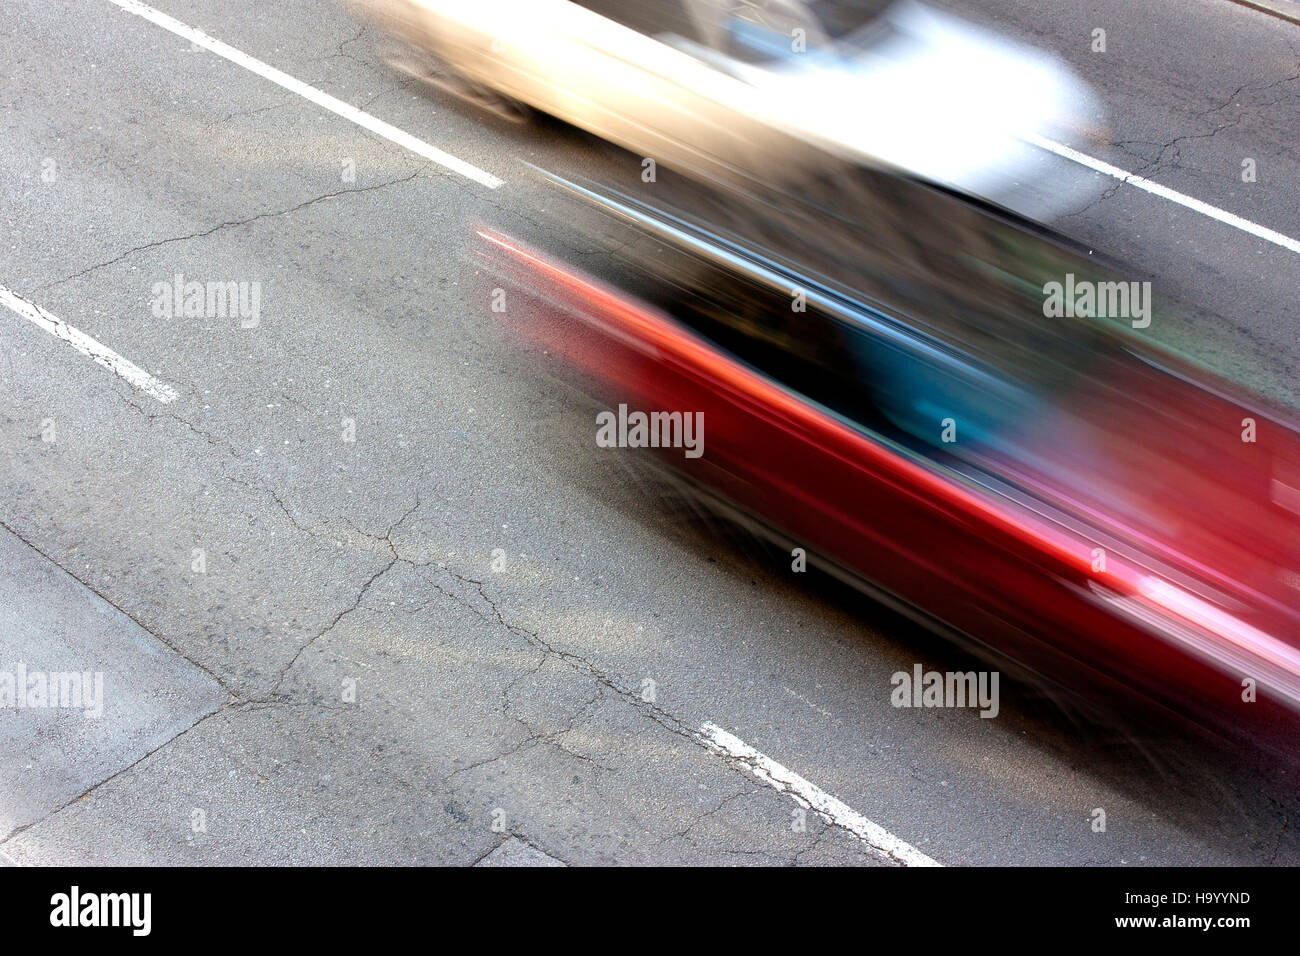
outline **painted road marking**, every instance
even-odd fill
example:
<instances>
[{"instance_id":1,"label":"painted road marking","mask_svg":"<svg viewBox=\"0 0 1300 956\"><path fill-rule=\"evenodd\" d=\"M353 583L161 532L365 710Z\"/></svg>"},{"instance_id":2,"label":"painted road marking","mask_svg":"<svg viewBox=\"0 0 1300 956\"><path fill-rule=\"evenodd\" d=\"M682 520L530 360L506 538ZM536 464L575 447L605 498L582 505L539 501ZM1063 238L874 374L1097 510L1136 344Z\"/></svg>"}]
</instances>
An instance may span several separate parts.
<instances>
[{"instance_id":1,"label":"painted road marking","mask_svg":"<svg viewBox=\"0 0 1300 956\"><path fill-rule=\"evenodd\" d=\"M177 398L177 391L106 346L38 306L0 285L0 303L41 328L66 342L79 352L112 371L138 389L163 403L170 403Z\"/></svg>"},{"instance_id":2,"label":"painted road marking","mask_svg":"<svg viewBox=\"0 0 1300 956\"><path fill-rule=\"evenodd\" d=\"M815 811L827 822L848 830L864 843L895 861L907 866L938 866L942 865L905 841L895 836L799 775L754 749L735 736L711 723L705 723L699 731L705 745L714 751L739 761L758 778L780 792L788 793L799 804Z\"/></svg>"},{"instance_id":3,"label":"painted road marking","mask_svg":"<svg viewBox=\"0 0 1300 956\"><path fill-rule=\"evenodd\" d=\"M483 170L435 147L406 132L301 81L204 33L136 0L108 0L114 4L157 25L306 99L327 110L432 162L488 188L495 189L504 184L502 180Z\"/></svg>"},{"instance_id":4,"label":"painted road marking","mask_svg":"<svg viewBox=\"0 0 1300 956\"><path fill-rule=\"evenodd\" d=\"M1209 204L1181 193L1141 176L1100 160L1060 143L1035 135L1025 137L1025 141L1057 155L1160 197L1286 249L1300 255L1300 241Z\"/></svg>"}]
</instances>

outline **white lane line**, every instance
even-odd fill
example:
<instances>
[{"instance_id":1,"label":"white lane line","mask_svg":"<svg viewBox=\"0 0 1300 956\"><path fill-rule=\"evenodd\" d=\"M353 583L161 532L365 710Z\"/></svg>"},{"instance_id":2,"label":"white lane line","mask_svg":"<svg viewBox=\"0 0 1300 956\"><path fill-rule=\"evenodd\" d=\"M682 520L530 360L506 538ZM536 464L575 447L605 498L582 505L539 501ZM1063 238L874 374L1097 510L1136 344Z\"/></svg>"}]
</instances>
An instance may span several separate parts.
<instances>
[{"instance_id":1,"label":"white lane line","mask_svg":"<svg viewBox=\"0 0 1300 956\"><path fill-rule=\"evenodd\" d=\"M160 381L136 365L66 322L0 285L0 303L69 344L80 353L91 358L98 364L112 371L138 389L163 403L170 403L178 397L174 388Z\"/></svg>"},{"instance_id":2,"label":"white lane line","mask_svg":"<svg viewBox=\"0 0 1300 956\"><path fill-rule=\"evenodd\" d=\"M210 36L136 0L107 0L126 11L139 16L322 107L430 161L488 188L495 189L503 185L504 181L481 169L433 146L402 130L305 83Z\"/></svg>"},{"instance_id":3,"label":"white lane line","mask_svg":"<svg viewBox=\"0 0 1300 956\"><path fill-rule=\"evenodd\" d=\"M754 749L733 735L711 723L705 723L699 732L708 748L740 761L754 775L780 792L788 793L796 802L815 811L827 822L848 830L869 846L902 864L912 866L942 866L938 862L868 819L799 775Z\"/></svg>"},{"instance_id":4,"label":"white lane line","mask_svg":"<svg viewBox=\"0 0 1300 956\"><path fill-rule=\"evenodd\" d=\"M1035 135L1024 137L1030 143L1064 158L1143 190L1300 255L1300 241L1157 183L1153 181L1088 155L1063 144Z\"/></svg>"}]
</instances>

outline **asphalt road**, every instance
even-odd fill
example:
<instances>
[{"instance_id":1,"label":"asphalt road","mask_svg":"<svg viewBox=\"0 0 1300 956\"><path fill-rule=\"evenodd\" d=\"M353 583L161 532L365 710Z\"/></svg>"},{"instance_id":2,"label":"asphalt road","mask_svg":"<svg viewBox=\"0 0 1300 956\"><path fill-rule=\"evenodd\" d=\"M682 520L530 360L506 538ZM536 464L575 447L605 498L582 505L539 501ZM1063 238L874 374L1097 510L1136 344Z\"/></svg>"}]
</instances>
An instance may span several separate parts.
<instances>
[{"instance_id":1,"label":"asphalt road","mask_svg":"<svg viewBox=\"0 0 1300 956\"><path fill-rule=\"evenodd\" d=\"M465 246L476 222L538 222L548 197L521 161L610 180L637 175L639 160L548 121L513 127L411 82L385 66L377 37L324 0L157 0L156 9L503 180L495 190L441 167L109 1L10 0L0 41L0 283L124 357L176 392L162 402L12 310L0 310L0 666L103 672L103 718L56 710L0 710L0 858L17 863L897 863L901 845L946 864L1296 863L1300 858L1295 781L1172 728L1094 726L1023 686L1004 684L999 715L890 707L891 673L912 668L965 669L967 660L936 638L680 505L594 448L589 413L507 344ZM968 13L1059 52L1099 90L1110 134L1068 145L1291 237L1298 237L1300 27L1220 0L1144 5L1056 0L979 0ZM1183 324L1156 331L1277 396L1295 400L1298 254L1162 198L1096 174L1095 196L1060 224L1096 248L1128 258L1188 309ZM185 278L261 284L257 319L155 315L156 284ZM803 810L789 789L838 798L825 817ZM773 786L770 759L804 781ZM1107 30L1107 52L1091 52L1092 29ZM1256 182L1240 179L1245 158L1256 160Z\"/></svg>"}]
</instances>

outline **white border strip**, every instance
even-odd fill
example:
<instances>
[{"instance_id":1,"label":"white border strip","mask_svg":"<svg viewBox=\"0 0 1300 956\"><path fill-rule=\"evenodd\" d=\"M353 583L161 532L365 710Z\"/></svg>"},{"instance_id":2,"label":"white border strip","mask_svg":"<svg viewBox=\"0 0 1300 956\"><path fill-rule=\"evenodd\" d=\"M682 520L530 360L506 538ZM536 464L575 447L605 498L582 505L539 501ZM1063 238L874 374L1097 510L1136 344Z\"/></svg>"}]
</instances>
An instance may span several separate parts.
<instances>
[{"instance_id":1,"label":"white border strip","mask_svg":"<svg viewBox=\"0 0 1300 956\"><path fill-rule=\"evenodd\" d=\"M788 793L796 802L817 812L826 822L846 829L872 848L906 866L942 866L938 862L868 819L799 775L759 752L731 734L711 723L705 723L699 731L704 743L710 749L742 762L751 773L780 792Z\"/></svg>"},{"instance_id":2,"label":"white border strip","mask_svg":"<svg viewBox=\"0 0 1300 956\"><path fill-rule=\"evenodd\" d=\"M165 404L175 400L178 394L174 388L160 381L136 365L66 322L0 285L0 303L41 328L66 342L79 352L121 377L138 389Z\"/></svg>"},{"instance_id":3,"label":"white border strip","mask_svg":"<svg viewBox=\"0 0 1300 956\"><path fill-rule=\"evenodd\" d=\"M1035 135L1025 137L1025 141L1047 151L1170 201L1300 255L1300 241L1176 191L1146 178L1085 154L1063 144Z\"/></svg>"},{"instance_id":4,"label":"white border strip","mask_svg":"<svg viewBox=\"0 0 1300 956\"><path fill-rule=\"evenodd\" d=\"M314 103L319 106L444 168L491 189L500 188L504 181L481 169L433 146L371 115L305 83L210 36L136 0L107 0L128 12L143 18Z\"/></svg>"}]
</instances>

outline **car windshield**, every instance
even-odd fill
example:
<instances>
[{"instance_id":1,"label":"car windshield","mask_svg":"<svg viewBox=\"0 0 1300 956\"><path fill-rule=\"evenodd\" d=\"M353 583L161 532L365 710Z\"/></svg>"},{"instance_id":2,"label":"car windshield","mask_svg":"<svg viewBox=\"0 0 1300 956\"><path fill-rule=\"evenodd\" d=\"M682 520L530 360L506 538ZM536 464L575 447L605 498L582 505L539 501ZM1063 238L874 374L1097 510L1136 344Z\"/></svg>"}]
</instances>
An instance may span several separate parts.
<instances>
[{"instance_id":1,"label":"car windshield","mask_svg":"<svg viewBox=\"0 0 1300 956\"><path fill-rule=\"evenodd\" d=\"M840 40L857 33L877 19L894 0L715 0L703 0L697 8L702 15L714 22L704 31L713 37L718 50L735 59L754 64L768 63L797 54L831 48Z\"/></svg>"},{"instance_id":2,"label":"car windshield","mask_svg":"<svg viewBox=\"0 0 1300 956\"><path fill-rule=\"evenodd\" d=\"M893 4L894 0L808 0L806 5L825 33L832 39L837 40L854 33L869 23L879 18L886 9Z\"/></svg>"}]
</instances>

